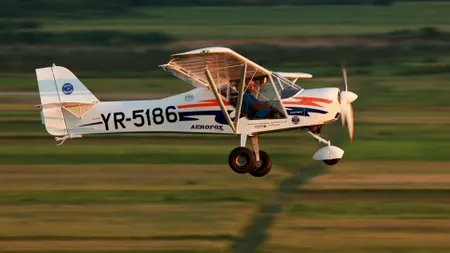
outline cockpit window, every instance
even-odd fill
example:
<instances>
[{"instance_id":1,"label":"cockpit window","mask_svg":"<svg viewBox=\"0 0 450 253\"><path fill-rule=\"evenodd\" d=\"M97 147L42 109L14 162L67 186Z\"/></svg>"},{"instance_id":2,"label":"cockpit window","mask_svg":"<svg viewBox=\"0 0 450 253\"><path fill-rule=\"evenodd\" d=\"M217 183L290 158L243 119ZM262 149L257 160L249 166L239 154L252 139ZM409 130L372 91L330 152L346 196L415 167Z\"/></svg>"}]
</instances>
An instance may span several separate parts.
<instances>
[{"instance_id":1,"label":"cockpit window","mask_svg":"<svg viewBox=\"0 0 450 253\"><path fill-rule=\"evenodd\" d=\"M295 84L294 84L284 77L273 72L272 76L276 86L282 100L283 99L288 98L293 96L303 89L302 88Z\"/></svg>"}]
</instances>

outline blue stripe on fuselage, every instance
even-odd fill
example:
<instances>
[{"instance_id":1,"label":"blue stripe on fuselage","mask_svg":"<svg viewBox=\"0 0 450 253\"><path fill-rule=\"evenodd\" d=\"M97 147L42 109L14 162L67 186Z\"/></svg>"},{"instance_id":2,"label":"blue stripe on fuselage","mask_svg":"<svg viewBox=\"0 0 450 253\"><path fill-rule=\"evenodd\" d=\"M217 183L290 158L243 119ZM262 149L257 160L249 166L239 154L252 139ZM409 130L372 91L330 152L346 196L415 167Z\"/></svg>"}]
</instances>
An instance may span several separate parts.
<instances>
[{"instance_id":1,"label":"blue stripe on fuselage","mask_svg":"<svg viewBox=\"0 0 450 253\"><path fill-rule=\"evenodd\" d=\"M328 112L326 111L325 111L317 109L300 107L286 107L287 113L292 116L292 115L309 117L310 116L309 113L316 113L325 114Z\"/></svg>"},{"instance_id":2,"label":"blue stripe on fuselage","mask_svg":"<svg viewBox=\"0 0 450 253\"><path fill-rule=\"evenodd\" d=\"M90 126L103 124L103 122L93 122L95 123L90 123L81 125L78 127L81 127Z\"/></svg>"},{"instance_id":3,"label":"blue stripe on fuselage","mask_svg":"<svg viewBox=\"0 0 450 253\"><path fill-rule=\"evenodd\" d=\"M224 115L221 110L211 110L209 111L196 111L180 112L178 113L180 118L179 121L199 121L198 117L194 117L197 116L215 116L215 121L220 124L228 124L228 123ZM232 110L228 110L228 114L232 112Z\"/></svg>"},{"instance_id":4,"label":"blue stripe on fuselage","mask_svg":"<svg viewBox=\"0 0 450 253\"><path fill-rule=\"evenodd\" d=\"M197 111L179 112L179 121L197 121L200 119L196 116L215 116L215 120L217 123L227 125L228 123L224 115L221 110L211 110L207 111ZM309 113L316 113L325 114L328 112L322 110L310 108L298 107L286 107L288 115L294 116L292 115L310 117ZM228 114L229 113L233 112L233 110L228 110ZM242 114L241 117L245 117ZM230 119L234 121L234 118Z\"/></svg>"}]
</instances>

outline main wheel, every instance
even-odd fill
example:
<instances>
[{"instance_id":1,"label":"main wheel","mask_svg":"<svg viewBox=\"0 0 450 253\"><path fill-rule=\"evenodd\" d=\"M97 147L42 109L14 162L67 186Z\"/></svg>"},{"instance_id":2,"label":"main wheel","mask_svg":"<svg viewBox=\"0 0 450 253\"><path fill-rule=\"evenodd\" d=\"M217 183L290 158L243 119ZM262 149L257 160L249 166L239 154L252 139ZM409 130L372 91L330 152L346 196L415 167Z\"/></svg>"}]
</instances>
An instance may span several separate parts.
<instances>
[{"instance_id":1,"label":"main wheel","mask_svg":"<svg viewBox=\"0 0 450 253\"><path fill-rule=\"evenodd\" d=\"M249 172L254 169L256 159L254 153L249 149L245 147L238 147L234 149L230 152L229 159L228 158L229 165L233 171L239 174L244 174Z\"/></svg>"},{"instance_id":2,"label":"main wheel","mask_svg":"<svg viewBox=\"0 0 450 253\"><path fill-rule=\"evenodd\" d=\"M323 160L325 164L330 165L330 166L333 165L337 164L340 159L332 159L328 160Z\"/></svg>"},{"instance_id":3,"label":"main wheel","mask_svg":"<svg viewBox=\"0 0 450 253\"><path fill-rule=\"evenodd\" d=\"M258 163L257 161L254 168L255 169L251 171L250 174L255 177L262 177L266 175L270 172L272 165L272 161L269 155L264 151L260 150L259 152L260 160Z\"/></svg>"}]
</instances>

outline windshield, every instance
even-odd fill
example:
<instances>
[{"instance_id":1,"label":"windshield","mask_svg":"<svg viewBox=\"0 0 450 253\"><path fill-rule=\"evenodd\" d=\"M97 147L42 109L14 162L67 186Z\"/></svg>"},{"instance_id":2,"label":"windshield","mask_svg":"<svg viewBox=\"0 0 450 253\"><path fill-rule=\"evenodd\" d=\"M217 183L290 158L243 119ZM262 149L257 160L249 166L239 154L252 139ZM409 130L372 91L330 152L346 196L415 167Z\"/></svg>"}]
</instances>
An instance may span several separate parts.
<instances>
[{"instance_id":1,"label":"windshield","mask_svg":"<svg viewBox=\"0 0 450 253\"><path fill-rule=\"evenodd\" d=\"M280 95L281 99L283 99L291 97L298 93L298 92L302 90L303 89L299 86L291 82L291 81L284 77L275 73L272 73L272 79L277 90Z\"/></svg>"}]
</instances>

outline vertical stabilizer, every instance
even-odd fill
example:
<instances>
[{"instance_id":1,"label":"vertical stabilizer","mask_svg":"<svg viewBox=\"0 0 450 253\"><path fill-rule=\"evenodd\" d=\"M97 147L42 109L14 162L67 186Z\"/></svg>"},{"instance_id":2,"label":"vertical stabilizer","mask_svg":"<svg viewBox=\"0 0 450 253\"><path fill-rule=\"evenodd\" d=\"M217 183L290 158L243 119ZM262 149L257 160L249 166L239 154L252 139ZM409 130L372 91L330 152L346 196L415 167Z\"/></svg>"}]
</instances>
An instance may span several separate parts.
<instances>
[{"instance_id":1,"label":"vertical stabilizer","mask_svg":"<svg viewBox=\"0 0 450 253\"><path fill-rule=\"evenodd\" d=\"M71 71L63 67L53 65L52 67L36 69L36 73L41 101L42 115L42 120L45 125L46 129L50 134L55 136L70 135L70 129L68 129L65 116L65 110L74 116L80 118L92 108L99 101L85 86Z\"/></svg>"},{"instance_id":2,"label":"vertical stabilizer","mask_svg":"<svg viewBox=\"0 0 450 253\"><path fill-rule=\"evenodd\" d=\"M93 103L100 102L71 71L66 68L59 66L53 66L52 69L56 86L61 103L70 102L74 102Z\"/></svg>"}]
</instances>

